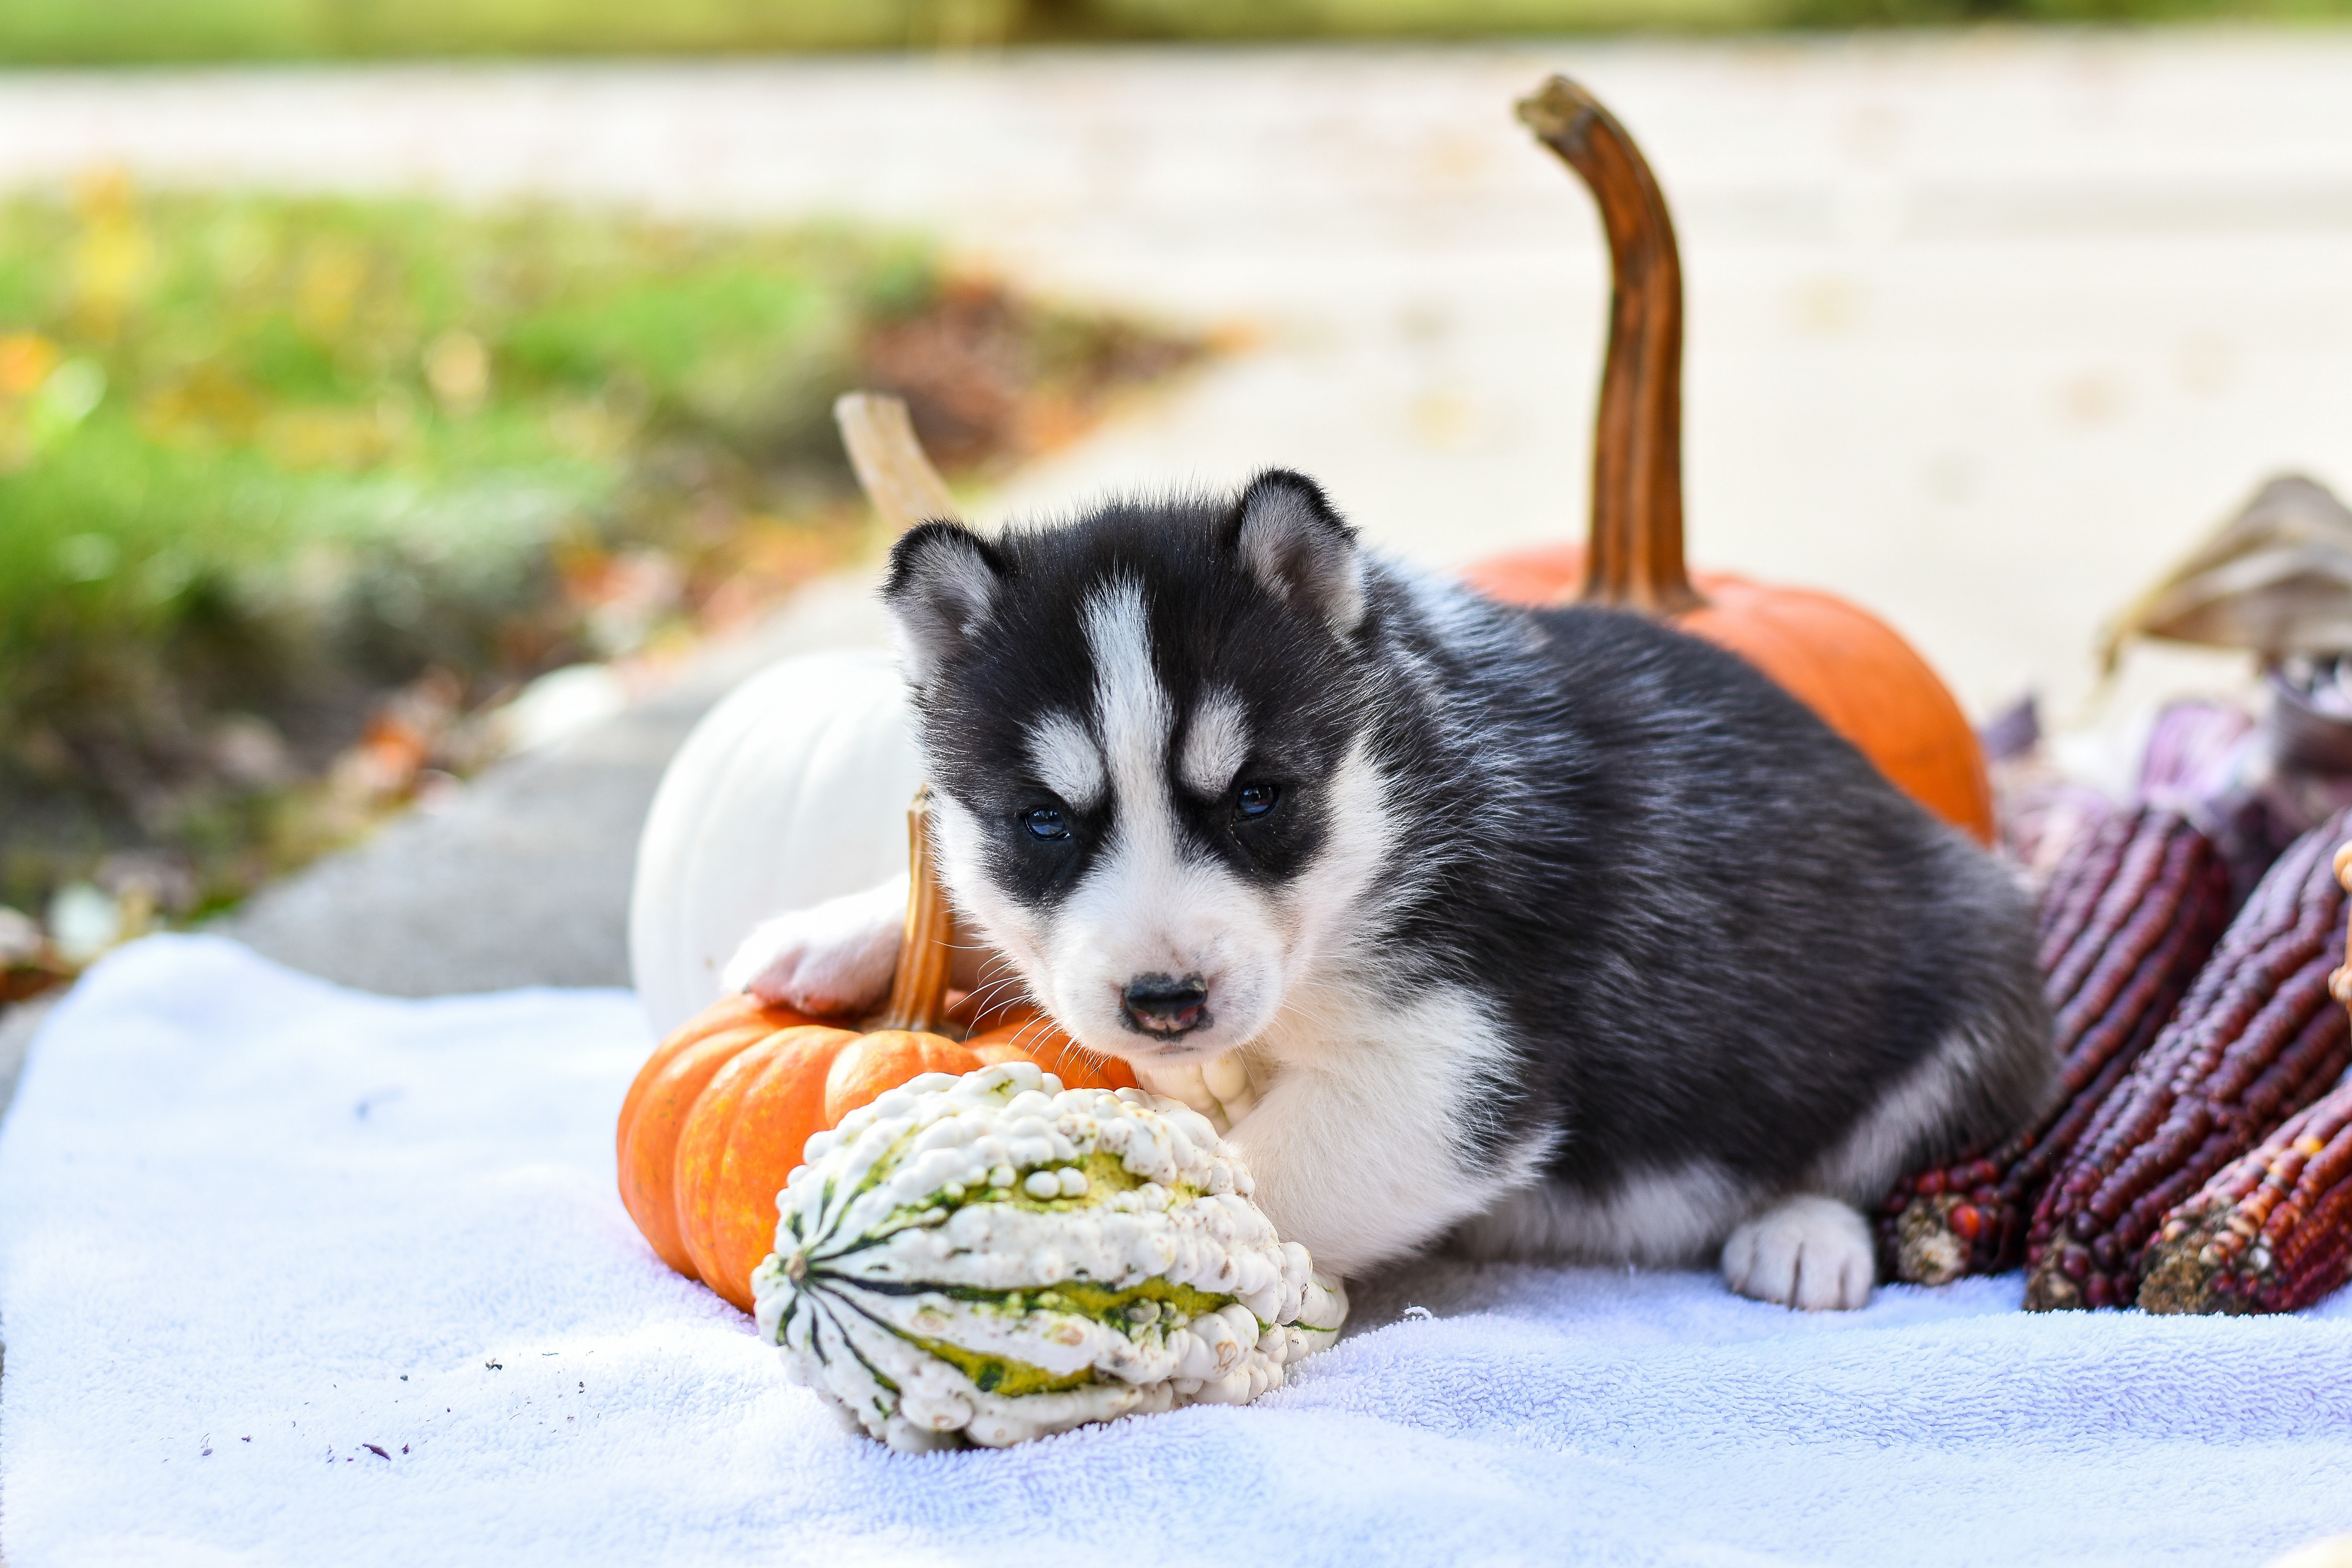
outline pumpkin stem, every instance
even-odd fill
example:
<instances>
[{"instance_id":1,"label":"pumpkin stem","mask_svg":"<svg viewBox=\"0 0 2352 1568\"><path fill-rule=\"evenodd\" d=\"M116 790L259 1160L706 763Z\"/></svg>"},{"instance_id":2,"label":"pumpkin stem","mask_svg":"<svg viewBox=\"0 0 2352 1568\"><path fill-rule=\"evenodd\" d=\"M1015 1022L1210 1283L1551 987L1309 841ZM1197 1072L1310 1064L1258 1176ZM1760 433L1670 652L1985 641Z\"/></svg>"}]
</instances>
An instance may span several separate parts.
<instances>
[{"instance_id":1,"label":"pumpkin stem","mask_svg":"<svg viewBox=\"0 0 2352 1568\"><path fill-rule=\"evenodd\" d=\"M1630 135L1589 91L1564 77L1554 76L1516 107L1518 116L1585 184L1597 204L1612 255L1613 289L1611 327L1596 422L1587 579L1581 601L1670 616L1705 603L1689 581L1684 559L1681 458L1682 279L1673 225L1660 187Z\"/></svg>"},{"instance_id":2,"label":"pumpkin stem","mask_svg":"<svg viewBox=\"0 0 2352 1568\"><path fill-rule=\"evenodd\" d=\"M937 875L929 789L927 784L918 791L908 813L910 887L907 918L892 986L884 1014L872 1028L938 1032L946 1019L946 1004L957 937L953 915Z\"/></svg>"},{"instance_id":3,"label":"pumpkin stem","mask_svg":"<svg viewBox=\"0 0 2352 1568\"><path fill-rule=\"evenodd\" d=\"M881 518L897 532L930 520L956 520L959 514L950 489L924 452L903 400L882 393L851 392L836 399L833 412L861 487ZM939 1032L944 1024L957 937L952 913L937 876L929 785L918 791L908 814L910 888L908 912L892 986L883 1015L872 1028Z\"/></svg>"},{"instance_id":4,"label":"pumpkin stem","mask_svg":"<svg viewBox=\"0 0 2352 1568\"><path fill-rule=\"evenodd\" d=\"M944 480L928 458L913 429L908 407L900 398L884 394L851 391L836 399L833 412L860 486L877 511L894 531L902 532L927 520L956 521L961 514Z\"/></svg>"}]
</instances>

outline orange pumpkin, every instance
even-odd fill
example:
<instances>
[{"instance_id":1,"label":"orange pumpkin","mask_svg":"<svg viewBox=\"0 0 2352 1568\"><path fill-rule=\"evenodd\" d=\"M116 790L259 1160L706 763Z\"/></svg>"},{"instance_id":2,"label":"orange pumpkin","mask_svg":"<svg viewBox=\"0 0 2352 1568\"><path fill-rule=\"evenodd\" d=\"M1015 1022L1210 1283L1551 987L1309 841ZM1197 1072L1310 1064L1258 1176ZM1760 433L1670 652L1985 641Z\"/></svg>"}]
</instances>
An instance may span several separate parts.
<instances>
[{"instance_id":1,"label":"orange pumpkin","mask_svg":"<svg viewBox=\"0 0 2352 1568\"><path fill-rule=\"evenodd\" d=\"M790 1009L765 1006L751 996L739 994L724 998L690 1020L661 1043L642 1067L625 1098L617 1123L616 1157L620 1194L625 1208L656 1252L675 1269L691 1276L697 1271L679 1233L674 1199L676 1153L689 1112L715 1075L743 1050L786 1030L813 1022Z\"/></svg>"},{"instance_id":2,"label":"orange pumpkin","mask_svg":"<svg viewBox=\"0 0 2352 1568\"><path fill-rule=\"evenodd\" d=\"M751 1310L750 1275L773 1247L777 1193L801 1160L807 1139L887 1090L926 1072L960 1074L1003 1061L1033 1061L1068 1087L1131 1088L1135 1081L1122 1063L1095 1057L1034 1014L1021 1014L962 1044L937 1032L944 1017L954 929L933 876L926 816L919 804L910 824L914 894L891 996L881 1023L870 1033L830 1026L745 996L726 997L682 1026L652 1053L624 1101L618 1130L619 1177L624 1204L657 1254L675 1269L702 1281L740 1309Z\"/></svg>"},{"instance_id":3,"label":"orange pumpkin","mask_svg":"<svg viewBox=\"0 0 2352 1568\"><path fill-rule=\"evenodd\" d=\"M1885 624L1851 604L1819 591L1760 584L1731 574L1700 574L1695 584L1685 568L1680 455L1682 305L1679 263L1671 219L1652 172L1622 126L1582 88L1557 76L1518 108L1522 119L1591 189L1611 246L1614 282L1612 323L1596 426L1590 546L1562 545L1507 554L1471 568L1466 579L1493 596L1528 605L1591 603L1653 614L1742 656L1808 706L1923 806L1988 844L1992 833L1991 798L1980 749L1962 710L1922 658Z\"/></svg>"},{"instance_id":4,"label":"orange pumpkin","mask_svg":"<svg viewBox=\"0 0 2352 1568\"><path fill-rule=\"evenodd\" d=\"M891 1028L868 1034L820 1026L784 1029L744 1049L721 1068L698 1099L678 1143L675 1162L675 1206L682 1243L697 1276L740 1309L751 1310L750 1274L773 1248L777 1219L776 1194L801 1159L808 1137L888 1089L927 1071L961 1074L982 1065L956 1043L929 1033Z\"/></svg>"},{"instance_id":5,"label":"orange pumpkin","mask_svg":"<svg viewBox=\"0 0 2352 1568\"><path fill-rule=\"evenodd\" d=\"M1041 1014L1025 1009L1014 1013L992 1028L967 1037L962 1046L983 1066L1011 1061L1029 1061L1059 1079L1066 1088L1117 1089L1138 1086L1136 1079L1124 1062L1099 1055L1081 1046Z\"/></svg>"}]
</instances>

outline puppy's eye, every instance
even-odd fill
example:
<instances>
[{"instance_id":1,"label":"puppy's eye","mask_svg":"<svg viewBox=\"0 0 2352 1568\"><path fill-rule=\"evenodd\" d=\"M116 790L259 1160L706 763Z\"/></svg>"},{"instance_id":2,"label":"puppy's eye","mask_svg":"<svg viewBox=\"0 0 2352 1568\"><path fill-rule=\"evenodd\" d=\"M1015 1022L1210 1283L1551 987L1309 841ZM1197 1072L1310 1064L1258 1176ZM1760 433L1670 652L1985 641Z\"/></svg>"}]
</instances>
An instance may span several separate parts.
<instances>
[{"instance_id":1,"label":"puppy's eye","mask_svg":"<svg viewBox=\"0 0 2352 1568\"><path fill-rule=\"evenodd\" d=\"M1054 807L1041 806L1024 811L1019 820L1031 835L1041 840L1063 840L1068 838L1069 831L1062 811Z\"/></svg>"},{"instance_id":2,"label":"puppy's eye","mask_svg":"<svg viewBox=\"0 0 2352 1568\"><path fill-rule=\"evenodd\" d=\"M1241 787L1236 801L1237 809L1241 816L1252 818L1262 817L1273 809L1279 796L1278 786L1265 784L1254 784Z\"/></svg>"}]
</instances>

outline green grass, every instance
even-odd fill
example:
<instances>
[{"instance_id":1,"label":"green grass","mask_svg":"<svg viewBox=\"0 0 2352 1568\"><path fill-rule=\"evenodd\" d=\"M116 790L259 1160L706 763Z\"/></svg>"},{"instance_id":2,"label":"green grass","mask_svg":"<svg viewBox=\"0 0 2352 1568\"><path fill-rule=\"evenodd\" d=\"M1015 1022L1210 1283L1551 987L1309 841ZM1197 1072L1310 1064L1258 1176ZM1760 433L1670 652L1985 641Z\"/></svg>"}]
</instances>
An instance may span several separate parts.
<instances>
[{"instance_id":1,"label":"green grass","mask_svg":"<svg viewBox=\"0 0 2352 1568\"><path fill-rule=\"evenodd\" d=\"M477 214L419 201L152 195L102 178L74 191L0 199L0 902L32 906L110 848L162 846L197 860L207 897L229 895L317 848L322 830L273 814L293 784L320 779L394 695L424 679L430 703L462 713L562 663L633 656L751 611L866 544L866 523L830 424L831 399L852 384L900 389L942 454L968 464L1017 457L1031 427L1070 430L1109 389L1179 363L1192 349L1117 322L1034 306L988 282L946 279L922 243L837 229L721 229L548 208ZM272 779L236 779L220 757L258 726L289 759Z\"/></svg>"},{"instance_id":2,"label":"green grass","mask_svg":"<svg viewBox=\"0 0 2352 1568\"><path fill-rule=\"evenodd\" d=\"M2352 16L2352 0L669 0L659 5L631 0L14 0L0 8L0 61L81 63L549 54L738 53L784 50L950 48L1061 40L1444 37L1629 30L1719 31L1804 26L1940 24L1992 18L2069 22L2127 19L2341 19Z\"/></svg>"},{"instance_id":3,"label":"green grass","mask_svg":"<svg viewBox=\"0 0 2352 1568\"><path fill-rule=\"evenodd\" d=\"M0 10L0 58L70 62L239 58L262 59L488 53L691 51L922 47L993 37L1018 6L992 0L675 0L649 5L635 0L13 0Z\"/></svg>"},{"instance_id":4,"label":"green grass","mask_svg":"<svg viewBox=\"0 0 2352 1568\"><path fill-rule=\"evenodd\" d=\"M153 197L101 183L71 198L20 197L0 211L0 730L38 712L120 700L131 671L105 655L105 640L165 644L200 668L236 656L206 629L338 641L361 677L392 676L423 659L482 664L467 599L510 605L566 529L606 548L654 531L644 513L673 509L735 477L741 506L757 508L762 472L833 468L824 407L849 374L859 331L933 287L922 251L824 234L711 233L545 210L472 216L418 203ZM651 447L710 471L645 495L629 493ZM403 606L405 592L428 576L436 604Z\"/></svg>"}]
</instances>

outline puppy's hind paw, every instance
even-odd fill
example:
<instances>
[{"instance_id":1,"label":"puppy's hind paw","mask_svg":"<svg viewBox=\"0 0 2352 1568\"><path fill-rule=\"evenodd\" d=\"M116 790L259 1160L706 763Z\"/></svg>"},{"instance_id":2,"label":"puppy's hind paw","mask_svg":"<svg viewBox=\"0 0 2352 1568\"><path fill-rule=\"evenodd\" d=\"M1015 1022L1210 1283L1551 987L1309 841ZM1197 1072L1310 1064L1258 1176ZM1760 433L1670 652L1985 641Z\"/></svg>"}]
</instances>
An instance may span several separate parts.
<instances>
[{"instance_id":1,"label":"puppy's hind paw","mask_svg":"<svg viewBox=\"0 0 2352 1568\"><path fill-rule=\"evenodd\" d=\"M1727 1283L1734 1291L1760 1300L1807 1310L1858 1309L1867 1304L1874 1280L1876 1257L1865 1219L1849 1205L1823 1196L1803 1195L1784 1200L1733 1230L1723 1249L1720 1265Z\"/></svg>"},{"instance_id":2,"label":"puppy's hind paw","mask_svg":"<svg viewBox=\"0 0 2352 1568\"><path fill-rule=\"evenodd\" d=\"M907 909L908 880L904 875L881 887L776 917L753 929L721 972L728 991L747 991L761 1000L824 1016L853 1016L877 1006L887 994L893 976Z\"/></svg>"}]
</instances>

